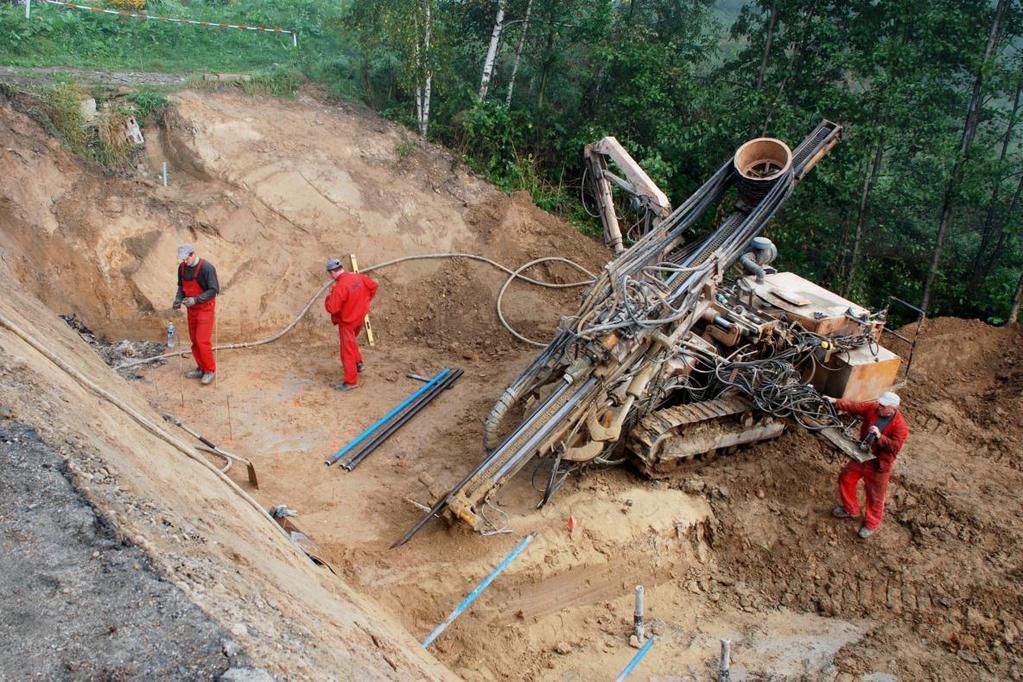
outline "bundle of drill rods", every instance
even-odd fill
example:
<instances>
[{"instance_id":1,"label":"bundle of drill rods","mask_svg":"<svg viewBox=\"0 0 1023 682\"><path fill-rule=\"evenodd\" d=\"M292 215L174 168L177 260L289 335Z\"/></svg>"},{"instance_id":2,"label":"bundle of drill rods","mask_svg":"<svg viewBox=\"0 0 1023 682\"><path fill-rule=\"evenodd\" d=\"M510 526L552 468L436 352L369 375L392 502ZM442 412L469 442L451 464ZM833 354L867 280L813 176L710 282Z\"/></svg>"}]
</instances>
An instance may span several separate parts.
<instances>
[{"instance_id":1,"label":"bundle of drill rods","mask_svg":"<svg viewBox=\"0 0 1023 682\"><path fill-rule=\"evenodd\" d=\"M455 382L463 374L463 370L459 368L443 370L379 421L325 462L328 466L340 461L341 467L350 472L429 403Z\"/></svg>"}]
</instances>

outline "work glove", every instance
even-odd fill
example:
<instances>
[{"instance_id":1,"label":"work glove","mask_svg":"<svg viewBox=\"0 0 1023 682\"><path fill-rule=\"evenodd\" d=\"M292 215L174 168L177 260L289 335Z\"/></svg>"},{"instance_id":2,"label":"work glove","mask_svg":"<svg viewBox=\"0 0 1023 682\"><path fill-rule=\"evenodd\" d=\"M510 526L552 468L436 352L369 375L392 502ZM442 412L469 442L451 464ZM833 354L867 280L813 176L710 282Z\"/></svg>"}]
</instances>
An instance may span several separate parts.
<instances>
[{"instance_id":1,"label":"work glove","mask_svg":"<svg viewBox=\"0 0 1023 682\"><path fill-rule=\"evenodd\" d=\"M172 307L175 311L181 308L182 302L180 299L175 299L173 303Z\"/></svg>"},{"instance_id":2,"label":"work glove","mask_svg":"<svg viewBox=\"0 0 1023 682\"><path fill-rule=\"evenodd\" d=\"M187 308L194 305L198 302L195 297L187 297L182 300L182 304Z\"/></svg>"}]
</instances>

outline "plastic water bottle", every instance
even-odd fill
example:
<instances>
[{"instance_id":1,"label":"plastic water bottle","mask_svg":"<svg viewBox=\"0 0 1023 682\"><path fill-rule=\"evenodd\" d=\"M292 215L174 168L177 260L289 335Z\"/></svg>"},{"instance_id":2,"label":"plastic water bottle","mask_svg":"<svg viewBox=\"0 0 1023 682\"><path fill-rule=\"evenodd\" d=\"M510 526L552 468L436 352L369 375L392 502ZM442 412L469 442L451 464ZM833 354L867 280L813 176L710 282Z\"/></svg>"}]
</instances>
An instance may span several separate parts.
<instances>
[{"instance_id":1,"label":"plastic water bottle","mask_svg":"<svg viewBox=\"0 0 1023 682\"><path fill-rule=\"evenodd\" d=\"M174 349L176 346L176 333L175 328L173 323L169 323L167 329L167 341L166 345L167 349Z\"/></svg>"}]
</instances>

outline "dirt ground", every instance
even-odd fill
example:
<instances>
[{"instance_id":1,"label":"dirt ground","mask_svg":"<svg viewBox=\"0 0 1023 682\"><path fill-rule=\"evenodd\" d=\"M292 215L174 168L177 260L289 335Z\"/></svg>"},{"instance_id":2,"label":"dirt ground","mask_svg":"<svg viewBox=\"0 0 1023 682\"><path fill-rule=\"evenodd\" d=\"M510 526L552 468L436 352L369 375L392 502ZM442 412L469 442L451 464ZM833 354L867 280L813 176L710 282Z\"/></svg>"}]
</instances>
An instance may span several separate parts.
<instances>
[{"instance_id":1,"label":"dirt ground","mask_svg":"<svg viewBox=\"0 0 1023 682\"><path fill-rule=\"evenodd\" d=\"M625 666L634 651L628 647L633 585L644 584L653 630L663 637L643 663L644 673L709 679L720 637L733 638L736 679L857 679L1017 679L1023 613L1018 559L1023 538L1020 507L1023 382L1020 333L963 320L940 319L929 322L904 392L912 434L893 480L886 524L868 543L855 536L856 524L830 518L841 456L802 431L706 464L678 481L652 482L627 469L602 472L569 482L549 507L537 512L528 470L497 497L513 533L484 538L436 522L399 551L387 548L421 514L407 499L428 503L481 458L482 417L531 352L526 349L494 361L473 361L452 353L390 345L386 336L369 352L360 390L340 397L328 387L338 371L331 344L306 348L304 372L296 369L296 356L280 348L222 354L218 388L198 394L200 409L184 413L206 433L229 434L224 442L252 457L266 482L259 495L268 504L286 504L300 511L299 524L350 582L394 613L413 634L422 638L525 533L537 529L541 537L433 647L437 655L465 679L595 679ZM465 367L464 378L352 473L323 466L324 460L420 385L403 377L408 370L430 375L445 365ZM148 370L138 388L151 400L180 414L178 367ZM953 339L963 348L958 358L947 353ZM565 526L569 514L580 524L573 533Z\"/></svg>"},{"instance_id":2,"label":"dirt ground","mask_svg":"<svg viewBox=\"0 0 1023 682\"><path fill-rule=\"evenodd\" d=\"M43 443L31 428L0 418L0 491L6 511L0 518L3 551L0 555L0 575L5 584L0 591L0 636L6 644L0 662L0 679L55 679L62 678L115 680L134 678L208 679L224 674L230 667L245 668L247 662L237 643L171 583L164 581L141 550L122 541L102 517L81 497L67 477L62 458Z\"/></svg>"},{"instance_id":3,"label":"dirt ground","mask_svg":"<svg viewBox=\"0 0 1023 682\"><path fill-rule=\"evenodd\" d=\"M893 477L886 523L867 543L857 538L855 523L830 518L841 456L802 431L712 461L674 480L653 482L624 467L570 480L547 507L538 511L528 468L497 496L491 519L512 532L484 537L434 522L398 551L387 548L422 514L412 502L428 503L482 457L482 421L496 398L534 353L497 325L492 305L505 276L482 263L433 260L384 270L372 320L378 337L356 391L341 395L330 387L340 379L336 340L318 302L290 335L270 346L219 353L217 382L206 389L182 378L187 360L144 369L129 387L158 413L172 413L227 449L253 458L261 489L249 490L264 507L284 504L300 512L296 521L353 591L416 639L422 639L527 532L539 537L429 650L454 674L468 680L586 680L611 678L629 662L633 587L645 585L650 628L660 639L633 675L637 679L712 679L721 637L733 639L733 680L1021 680L1023 501L1023 343L1019 331L951 318L928 321L902 396L912 434ZM44 175L46 183L20 183L0 199L0 243L20 281L57 313L72 314L109 339L161 340L173 291L173 246L191 239L221 270L220 341L250 340L281 328L321 285L324 257L356 251L363 265L413 253L460 251L485 254L513 267L538 255L568 255L593 270L607 257L601 246L533 207L526 196L502 196L434 147L399 158L402 131L354 109L330 107L305 94L298 101L254 100L237 94L184 92L167 130L149 132L149 171L169 158L177 181L165 189L146 180L104 177L73 162L19 113L1 107L0 141L15 152L0 157L0 170L22 179ZM443 367L464 367L463 377L352 473L324 466L323 461L421 385L405 373L433 374ZM513 285L508 317L520 330L542 338L573 305L575 293ZM578 275L561 268L538 271L538 277L565 282ZM330 677L330 670L303 670L298 676ZM249 485L237 467L228 474L242 487ZM41 273L37 263L67 263Z\"/></svg>"}]
</instances>

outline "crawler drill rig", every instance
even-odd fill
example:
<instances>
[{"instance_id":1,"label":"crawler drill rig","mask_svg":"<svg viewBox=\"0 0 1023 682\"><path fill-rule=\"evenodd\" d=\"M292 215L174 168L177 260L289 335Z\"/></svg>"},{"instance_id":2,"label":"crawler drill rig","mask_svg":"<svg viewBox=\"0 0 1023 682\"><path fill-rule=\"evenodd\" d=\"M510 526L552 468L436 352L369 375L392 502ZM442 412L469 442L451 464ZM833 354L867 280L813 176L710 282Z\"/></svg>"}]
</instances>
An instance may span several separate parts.
<instances>
[{"instance_id":1,"label":"crawler drill rig","mask_svg":"<svg viewBox=\"0 0 1023 682\"><path fill-rule=\"evenodd\" d=\"M487 455L394 546L407 542L434 514L464 522L480 532L494 528L484 512L489 497L526 465L548 463L542 506L570 473L590 467L616 465L629 460L650 476L668 475L691 458L781 435L788 419L828 437L851 456L864 457L841 433L841 423L819 392L855 399L874 398L894 383L900 358L878 345L884 322L861 308L793 274L775 272L770 266L778 252L770 241L759 236L801 180L840 139L841 127L825 120L793 150L779 140L764 137L748 142L687 200L606 266L584 295L577 314L563 318L553 340L502 394L486 420L484 438ZM730 211L704 238L687 240L688 234L710 207L733 197ZM743 272L725 281L733 265Z\"/></svg>"}]
</instances>

